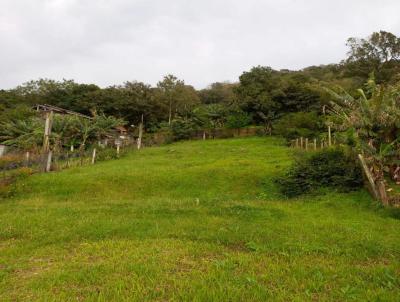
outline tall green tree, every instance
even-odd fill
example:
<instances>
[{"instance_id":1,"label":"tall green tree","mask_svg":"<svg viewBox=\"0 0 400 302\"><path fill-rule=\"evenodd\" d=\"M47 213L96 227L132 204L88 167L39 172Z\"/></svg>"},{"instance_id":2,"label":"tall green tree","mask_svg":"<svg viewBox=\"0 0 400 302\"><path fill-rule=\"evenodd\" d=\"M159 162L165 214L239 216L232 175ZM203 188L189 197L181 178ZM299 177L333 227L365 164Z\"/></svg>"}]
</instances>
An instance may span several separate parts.
<instances>
[{"instance_id":1,"label":"tall green tree","mask_svg":"<svg viewBox=\"0 0 400 302\"><path fill-rule=\"evenodd\" d=\"M184 81L179 79L173 75L167 75L157 84L158 92L158 97L161 102L167 106L168 110L168 124L170 125L173 119L176 115L184 117L188 115L195 106L201 102L195 90L192 86L185 85Z\"/></svg>"},{"instance_id":2,"label":"tall green tree","mask_svg":"<svg viewBox=\"0 0 400 302\"><path fill-rule=\"evenodd\" d=\"M278 72L269 67L256 66L252 68L249 72L245 72L239 77L240 83L235 89L235 93L237 94L237 101L240 108L246 112L253 115L254 122L264 123L268 129L272 130L272 123L277 117L281 105L274 100L274 96L280 93L280 78Z\"/></svg>"},{"instance_id":3,"label":"tall green tree","mask_svg":"<svg viewBox=\"0 0 400 302\"><path fill-rule=\"evenodd\" d=\"M375 75L378 83L396 82L399 78L400 68L400 38L392 33L384 31L378 31L380 32L375 32L367 38L362 38L362 39L353 37L348 39L347 44L349 48L348 57L345 61L347 73L353 76L359 76L365 79L373 72Z\"/></svg>"},{"instance_id":4,"label":"tall green tree","mask_svg":"<svg viewBox=\"0 0 400 302\"><path fill-rule=\"evenodd\" d=\"M216 104L220 103L228 106L234 102L235 98L234 88L238 85L226 82L217 82L212 84L208 87L199 91L199 95L200 99L203 104Z\"/></svg>"},{"instance_id":5,"label":"tall green tree","mask_svg":"<svg viewBox=\"0 0 400 302\"><path fill-rule=\"evenodd\" d=\"M131 82L127 82L120 86L113 86L98 90L88 94L80 100L79 105L84 111L86 114L103 113L107 115L113 115L116 117L121 118L127 121L131 124L137 125L141 120L142 113L146 123L154 122L155 123L161 121L163 114L163 107L156 101L154 90L147 84L140 82L133 81Z\"/></svg>"}]
</instances>

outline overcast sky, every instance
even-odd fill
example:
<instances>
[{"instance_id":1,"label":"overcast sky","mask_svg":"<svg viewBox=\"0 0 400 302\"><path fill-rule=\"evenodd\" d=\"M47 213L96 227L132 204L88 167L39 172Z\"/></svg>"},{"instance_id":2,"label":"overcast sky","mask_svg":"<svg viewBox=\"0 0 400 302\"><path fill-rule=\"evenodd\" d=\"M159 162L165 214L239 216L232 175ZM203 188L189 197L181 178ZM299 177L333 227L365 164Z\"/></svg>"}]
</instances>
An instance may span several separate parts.
<instances>
[{"instance_id":1,"label":"overcast sky","mask_svg":"<svg viewBox=\"0 0 400 302\"><path fill-rule=\"evenodd\" d=\"M134 79L155 85L164 75L171 73L198 88L202 88L215 81L235 81L242 72L256 65L270 66L277 69L299 69L307 66L338 62L345 57L347 50L345 44L347 38L353 36L363 37L381 29L400 35L400 0L215 0L0 0L0 88L10 88L32 79L44 78L61 79L73 79L79 82L98 84L103 87Z\"/></svg>"}]
</instances>

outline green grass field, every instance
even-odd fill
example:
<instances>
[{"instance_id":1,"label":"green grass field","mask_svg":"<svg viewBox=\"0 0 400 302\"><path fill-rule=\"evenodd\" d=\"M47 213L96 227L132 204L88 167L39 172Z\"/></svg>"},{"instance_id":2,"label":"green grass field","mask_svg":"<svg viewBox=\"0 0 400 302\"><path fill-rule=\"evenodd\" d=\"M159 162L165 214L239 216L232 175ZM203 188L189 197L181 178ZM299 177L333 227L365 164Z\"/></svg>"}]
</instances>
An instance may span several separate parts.
<instances>
[{"instance_id":1,"label":"green grass field","mask_svg":"<svg viewBox=\"0 0 400 302\"><path fill-rule=\"evenodd\" d=\"M291 301L400 301L400 222L375 205L365 191L346 194L330 193L288 201L278 194L272 178L291 163L291 151L274 138L249 138L244 139L186 142L134 152L119 160L100 163L95 166L69 169L63 172L35 175L22 182L14 198L0 201L0 301Z\"/></svg>"}]
</instances>

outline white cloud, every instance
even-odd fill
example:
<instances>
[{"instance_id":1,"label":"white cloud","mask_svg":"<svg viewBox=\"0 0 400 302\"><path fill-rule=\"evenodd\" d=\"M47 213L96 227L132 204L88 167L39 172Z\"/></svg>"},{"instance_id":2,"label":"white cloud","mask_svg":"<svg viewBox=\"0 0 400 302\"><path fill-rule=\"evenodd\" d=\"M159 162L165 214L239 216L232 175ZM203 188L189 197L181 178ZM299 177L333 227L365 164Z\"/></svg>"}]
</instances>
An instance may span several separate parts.
<instances>
[{"instance_id":1,"label":"white cloud","mask_svg":"<svg viewBox=\"0 0 400 302\"><path fill-rule=\"evenodd\" d=\"M214 81L235 80L244 71L255 65L263 65L281 68L297 69L308 66L336 62L344 58L346 52L345 41L350 36L364 36L381 29L400 35L400 20L397 15L400 10L399 0L338 0L334 1L326 0L230 0L112 0L0 0L0 88L9 88L28 80L43 77L59 79L72 78L79 82L94 83L104 86L121 83L127 80L139 80L154 84L165 74L172 73L197 87L202 87Z\"/></svg>"}]
</instances>

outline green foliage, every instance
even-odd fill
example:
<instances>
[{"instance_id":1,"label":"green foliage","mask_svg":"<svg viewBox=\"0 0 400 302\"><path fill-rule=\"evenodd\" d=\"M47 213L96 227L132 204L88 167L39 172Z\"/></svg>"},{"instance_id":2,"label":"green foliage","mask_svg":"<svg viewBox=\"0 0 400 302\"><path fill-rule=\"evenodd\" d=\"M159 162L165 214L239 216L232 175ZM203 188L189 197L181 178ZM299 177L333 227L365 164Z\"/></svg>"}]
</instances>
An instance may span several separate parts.
<instances>
[{"instance_id":1,"label":"green foliage","mask_svg":"<svg viewBox=\"0 0 400 302\"><path fill-rule=\"evenodd\" d=\"M319 110L321 105L321 99L320 92L312 87L310 77L304 74L298 72L282 71L279 72L268 67L263 67L260 66L252 68L249 72L244 72L240 77L240 83L235 89L237 96L236 105L253 117L253 122L265 124L267 128L271 130L273 122L285 114L293 112Z\"/></svg>"},{"instance_id":2,"label":"green foliage","mask_svg":"<svg viewBox=\"0 0 400 302\"><path fill-rule=\"evenodd\" d=\"M46 103L93 116L103 114L126 120L131 126L137 126L144 116L145 129L153 132L159 129L162 122L166 122L170 125L173 119L192 119L199 127L208 128L233 127L232 124L245 125L244 116L237 116L235 112L242 111L250 117L252 125L263 125L270 134L273 124L288 113L321 111L321 107L329 101L330 97L318 88L321 82L330 85L340 85L354 97L357 88L364 83L371 72L375 73L378 84L396 83L400 78L400 39L390 32L379 31L365 39L351 38L347 42L350 49L348 58L338 64L311 66L299 71L275 70L269 67L256 66L240 75L238 83L217 82L202 90L197 90L171 74L164 76L155 87L138 81L133 81L104 88L91 84L82 84L69 80L57 81L49 79L42 79L30 81L10 90L0 90L0 121L5 121L3 112L20 105L29 106Z\"/></svg>"},{"instance_id":3,"label":"green foliage","mask_svg":"<svg viewBox=\"0 0 400 302\"><path fill-rule=\"evenodd\" d=\"M337 90L327 89L335 98L331 104L332 124L337 130L345 132L348 136L348 141L352 143L358 151L363 153L369 160L376 178L383 178L384 170L386 166L398 163L399 154L398 152L400 145L398 140L400 136L400 84L392 86L387 86L377 85L372 75L364 89L358 89L359 97L354 97L342 89L338 88Z\"/></svg>"},{"instance_id":4,"label":"green foliage","mask_svg":"<svg viewBox=\"0 0 400 302\"><path fill-rule=\"evenodd\" d=\"M226 122L226 127L229 128L241 128L247 126L251 123L251 118L249 114L240 110L240 111L231 112L227 117Z\"/></svg>"},{"instance_id":5,"label":"green foliage","mask_svg":"<svg viewBox=\"0 0 400 302\"><path fill-rule=\"evenodd\" d=\"M206 105L202 105L195 108L192 113L191 117L194 123L201 128L209 129L222 128L225 126L226 119L228 114L226 108L223 104L210 104Z\"/></svg>"},{"instance_id":6,"label":"green foliage","mask_svg":"<svg viewBox=\"0 0 400 302\"><path fill-rule=\"evenodd\" d=\"M363 180L360 168L354 157L348 154L341 148L328 149L309 154L301 154L289 169L284 176L280 176L276 180L280 187L281 192L288 197L295 197L309 192L318 190L325 187L342 191L349 191L362 187Z\"/></svg>"},{"instance_id":7,"label":"green foliage","mask_svg":"<svg viewBox=\"0 0 400 302\"><path fill-rule=\"evenodd\" d=\"M114 127L126 124L123 120L111 116L97 115L92 120L76 116L66 115L54 115L52 123L52 131L49 138L52 150L58 150L73 145L78 145L84 148L87 143L104 138ZM31 115L23 119L12 119L0 122L0 141L7 145L23 149L37 149L42 145L44 133L44 120L36 115Z\"/></svg>"},{"instance_id":8,"label":"green foliage","mask_svg":"<svg viewBox=\"0 0 400 302\"><path fill-rule=\"evenodd\" d=\"M79 102L89 94L101 89L97 86L92 84L79 84L71 80L56 81L49 79L38 79L40 80L30 81L17 87L12 91L17 98L23 99L24 103L31 106L37 104L49 104L59 106L71 110L82 111Z\"/></svg>"},{"instance_id":9,"label":"green foliage","mask_svg":"<svg viewBox=\"0 0 400 302\"><path fill-rule=\"evenodd\" d=\"M0 112L0 120L2 123L7 122L21 120L27 119L32 117L36 115L36 112L33 110L28 106L24 104L16 104L15 106L11 106L1 111Z\"/></svg>"},{"instance_id":10,"label":"green foliage","mask_svg":"<svg viewBox=\"0 0 400 302\"><path fill-rule=\"evenodd\" d=\"M176 77L172 75L166 75L157 85L157 97L163 105L167 108L168 112L168 121L170 125L177 113L181 117L186 117L196 105L200 103L200 100L196 92L192 86L186 85L183 80L180 80Z\"/></svg>"},{"instance_id":11,"label":"green foliage","mask_svg":"<svg viewBox=\"0 0 400 302\"><path fill-rule=\"evenodd\" d=\"M377 78L377 83L394 83L399 80L400 66L400 38L390 32L382 31L371 33L371 35L365 39L354 38L354 37L348 39L347 46L350 48L349 55L346 61L345 69L346 75L357 76L367 79L372 72L374 72Z\"/></svg>"},{"instance_id":12,"label":"green foliage","mask_svg":"<svg viewBox=\"0 0 400 302\"><path fill-rule=\"evenodd\" d=\"M44 130L44 123L40 118L36 117L30 117L23 119L12 119L0 122L0 141L4 144L27 150L36 148L43 142Z\"/></svg>"},{"instance_id":13,"label":"green foliage","mask_svg":"<svg viewBox=\"0 0 400 302\"><path fill-rule=\"evenodd\" d=\"M284 116L276 122L275 122L273 126L274 128L273 133L284 137L287 139L295 139L301 137L310 138L310 139L319 137L321 132L325 129L324 124L323 118L316 112L299 112L295 113L291 113Z\"/></svg>"},{"instance_id":14,"label":"green foliage","mask_svg":"<svg viewBox=\"0 0 400 302\"><path fill-rule=\"evenodd\" d=\"M192 120L188 119L174 119L171 124L171 129L174 140L182 140L191 138L192 135L194 131L198 129L196 125Z\"/></svg>"},{"instance_id":15,"label":"green foliage","mask_svg":"<svg viewBox=\"0 0 400 302\"><path fill-rule=\"evenodd\" d=\"M235 101L235 97L234 88L238 84L226 83L222 83L218 82L212 84L207 88L199 91L199 95L200 99L203 104L223 104L227 105L231 104Z\"/></svg>"},{"instance_id":16,"label":"green foliage","mask_svg":"<svg viewBox=\"0 0 400 302\"><path fill-rule=\"evenodd\" d=\"M257 66L259 67L254 67L248 72L244 72L240 77L240 85L235 88L235 91L237 95L240 108L246 112L253 114L254 121L264 123L269 126L273 120L277 117L279 106L272 98L273 95L279 87L280 79L278 72L269 67Z\"/></svg>"},{"instance_id":17,"label":"green foliage","mask_svg":"<svg viewBox=\"0 0 400 302\"><path fill-rule=\"evenodd\" d=\"M98 149L96 156L96 161L105 161L115 159L119 158L118 157L117 152L115 148L107 148L103 149ZM121 154L124 149L123 148L119 156L123 155Z\"/></svg>"},{"instance_id":18,"label":"green foliage","mask_svg":"<svg viewBox=\"0 0 400 302\"><path fill-rule=\"evenodd\" d=\"M127 82L120 86L114 86L99 90L93 91L80 100L79 104L83 112L87 114L94 112L104 113L109 116L111 115L126 120L131 124L136 125L140 123L142 115L143 113L145 122L150 125L158 122L165 118L167 108L156 99L155 94L150 86L141 82Z\"/></svg>"},{"instance_id":19,"label":"green foliage","mask_svg":"<svg viewBox=\"0 0 400 302\"><path fill-rule=\"evenodd\" d=\"M25 167L20 167L7 172L7 176L0 178L0 202L2 198L9 198L14 194L15 194L18 188L18 182L23 180L34 173L34 172L31 168Z\"/></svg>"}]
</instances>

